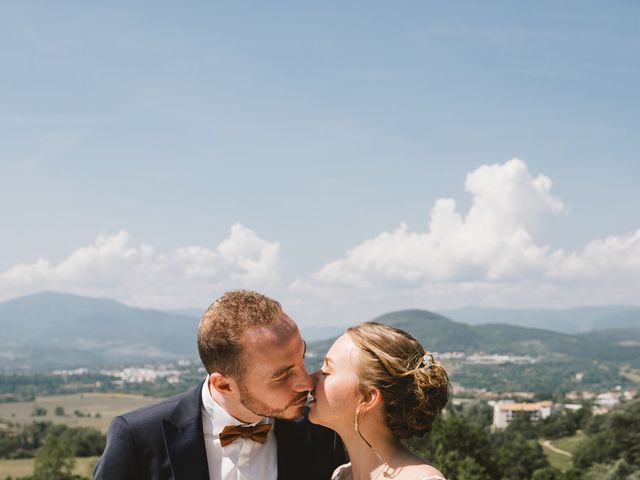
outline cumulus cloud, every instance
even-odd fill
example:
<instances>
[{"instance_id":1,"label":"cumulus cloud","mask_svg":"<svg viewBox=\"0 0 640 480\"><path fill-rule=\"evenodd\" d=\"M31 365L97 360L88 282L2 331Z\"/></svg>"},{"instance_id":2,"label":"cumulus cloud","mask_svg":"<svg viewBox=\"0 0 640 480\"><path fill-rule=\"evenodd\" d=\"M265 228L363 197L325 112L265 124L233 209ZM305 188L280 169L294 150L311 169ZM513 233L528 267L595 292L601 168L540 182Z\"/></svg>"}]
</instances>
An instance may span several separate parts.
<instances>
[{"instance_id":1,"label":"cumulus cloud","mask_svg":"<svg viewBox=\"0 0 640 480\"><path fill-rule=\"evenodd\" d=\"M465 212L450 198L439 198L432 206L423 230L412 230L405 224L362 241L348 250L344 256L328 263L309 275L284 284L280 272L280 243L263 239L254 231L240 224L233 225L228 236L213 247L193 245L162 252L152 245L135 241L127 231L99 237L93 244L76 249L58 264L45 259L18 265L0 273L0 300L47 289L93 296L104 296L135 305L158 308L203 307L228 288L253 288L279 298L289 313L304 323L335 324L365 320L389 310L417 307L435 310L470 305L509 307L566 307L591 304L638 304L640 288L640 230L588 241L582 249L571 251L545 244L538 239L547 217L568 214L565 204L553 193L551 180L547 176L532 173L523 161L514 159L502 164L481 166L467 175L464 184L471 201Z\"/></svg>"},{"instance_id":2,"label":"cumulus cloud","mask_svg":"<svg viewBox=\"0 0 640 480\"><path fill-rule=\"evenodd\" d=\"M640 228L634 232L625 235L615 236L609 236L603 239L597 239L589 242L581 252L572 252L565 254L561 252L554 257L556 261L550 271L550 276L559 280L571 282L584 282L589 283L598 282L604 285L612 283L640 283Z\"/></svg>"},{"instance_id":3,"label":"cumulus cloud","mask_svg":"<svg viewBox=\"0 0 640 480\"><path fill-rule=\"evenodd\" d=\"M273 288L280 282L279 271L279 243L262 239L252 230L240 224L236 224L231 227L230 235L213 249L201 246L191 246L163 252L145 243L136 244L129 232L123 230L113 235L99 236L93 245L78 248L56 265L43 258L29 264L19 264L0 274L0 291L4 299L43 290L53 290L95 296L103 296L146 307L167 308L205 305L224 289L241 287L266 289Z\"/></svg>"},{"instance_id":4,"label":"cumulus cloud","mask_svg":"<svg viewBox=\"0 0 640 480\"><path fill-rule=\"evenodd\" d=\"M432 281L473 281L483 279L495 281L538 272L546 267L546 259L549 255L548 247L536 246L530 232L544 214L556 214L564 211L564 203L551 194L551 181L542 175L534 177L529 173L526 164L516 158L502 165L482 166L466 177L465 188L472 196L472 204L465 217L459 212L454 199L438 199L431 210L429 225L426 232L413 232L403 223L392 232L384 232L372 239L366 240L348 251L345 258L331 262L313 275L313 280L324 283L339 283L359 287L394 284L415 285Z\"/></svg>"},{"instance_id":5,"label":"cumulus cloud","mask_svg":"<svg viewBox=\"0 0 640 480\"><path fill-rule=\"evenodd\" d=\"M640 284L640 232L594 240L581 251L569 252L536 242L535 235L545 217L568 213L565 204L552 193L552 181L544 175L532 175L525 163L517 158L502 164L481 166L466 176L465 189L471 196L471 205L466 213L460 212L454 199L438 199L432 207L427 228L422 232L410 230L405 224L366 240L348 250L344 257L328 263L306 279L298 279L290 284L291 294L322 299L353 297L355 291L377 303L382 298L401 298L408 306L430 302L434 305L451 306L474 303L507 306L560 305L573 301L573 305L605 301L621 301L637 304Z\"/></svg>"}]
</instances>

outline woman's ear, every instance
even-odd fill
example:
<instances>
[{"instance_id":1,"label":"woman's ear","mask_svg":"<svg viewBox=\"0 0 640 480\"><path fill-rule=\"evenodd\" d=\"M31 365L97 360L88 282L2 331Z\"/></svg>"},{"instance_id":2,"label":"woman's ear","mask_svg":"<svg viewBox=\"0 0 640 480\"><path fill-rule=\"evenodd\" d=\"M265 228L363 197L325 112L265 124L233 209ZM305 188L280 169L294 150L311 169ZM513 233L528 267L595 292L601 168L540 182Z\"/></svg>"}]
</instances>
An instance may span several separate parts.
<instances>
[{"instance_id":1,"label":"woman's ear","mask_svg":"<svg viewBox=\"0 0 640 480\"><path fill-rule=\"evenodd\" d=\"M362 399L360 403L361 405L361 411L368 412L375 409L382 404L382 396L380 391L378 388L372 387L364 394Z\"/></svg>"},{"instance_id":2,"label":"woman's ear","mask_svg":"<svg viewBox=\"0 0 640 480\"><path fill-rule=\"evenodd\" d=\"M237 385L233 379L222 374L218 372L215 372L209 375L209 382L210 388L214 389L222 395L229 395L237 391Z\"/></svg>"}]
</instances>

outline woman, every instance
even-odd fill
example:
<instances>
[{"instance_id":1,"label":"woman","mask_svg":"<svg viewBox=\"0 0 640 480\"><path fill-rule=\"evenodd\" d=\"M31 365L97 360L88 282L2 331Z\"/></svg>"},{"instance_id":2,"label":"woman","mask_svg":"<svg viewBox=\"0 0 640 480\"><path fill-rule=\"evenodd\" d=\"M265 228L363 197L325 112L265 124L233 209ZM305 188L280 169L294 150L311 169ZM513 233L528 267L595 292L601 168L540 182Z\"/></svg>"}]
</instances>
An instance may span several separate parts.
<instances>
[{"instance_id":1,"label":"woman","mask_svg":"<svg viewBox=\"0 0 640 480\"><path fill-rule=\"evenodd\" d=\"M442 366L408 332L373 322L365 322L349 329L335 341L326 356L321 371L314 373L317 383L310 406L309 418L312 422L329 427L338 433L346 446L351 462L338 468L332 476L332 480L369 480L385 478L420 480L444 480L443 476L435 467L406 449L399 440L430 431L434 420L447 401L450 387L447 375Z\"/></svg>"}]
</instances>

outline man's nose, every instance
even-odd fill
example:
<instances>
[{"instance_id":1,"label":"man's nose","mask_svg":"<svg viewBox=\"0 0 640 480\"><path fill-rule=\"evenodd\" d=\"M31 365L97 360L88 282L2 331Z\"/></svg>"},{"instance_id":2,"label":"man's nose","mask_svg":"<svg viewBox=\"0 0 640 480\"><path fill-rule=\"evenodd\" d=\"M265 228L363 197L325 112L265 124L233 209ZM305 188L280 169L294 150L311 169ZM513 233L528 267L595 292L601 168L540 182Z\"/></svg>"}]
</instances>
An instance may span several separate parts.
<instances>
[{"instance_id":1,"label":"man's nose","mask_svg":"<svg viewBox=\"0 0 640 480\"><path fill-rule=\"evenodd\" d=\"M310 374L314 384L314 389L318 384L320 380L321 376L321 371L319 370L316 371Z\"/></svg>"},{"instance_id":2,"label":"man's nose","mask_svg":"<svg viewBox=\"0 0 640 480\"><path fill-rule=\"evenodd\" d=\"M311 391L315 386L315 382L314 380L304 367L303 367L295 385L295 390L300 392L307 391Z\"/></svg>"}]
</instances>

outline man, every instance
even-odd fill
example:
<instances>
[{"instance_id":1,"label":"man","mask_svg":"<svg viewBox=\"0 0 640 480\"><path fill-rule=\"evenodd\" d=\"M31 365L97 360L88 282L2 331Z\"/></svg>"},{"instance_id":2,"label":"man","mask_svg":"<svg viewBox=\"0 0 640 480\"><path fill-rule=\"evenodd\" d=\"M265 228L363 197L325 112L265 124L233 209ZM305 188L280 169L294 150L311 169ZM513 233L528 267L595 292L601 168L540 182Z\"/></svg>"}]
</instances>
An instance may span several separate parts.
<instances>
[{"instance_id":1,"label":"man","mask_svg":"<svg viewBox=\"0 0 640 480\"><path fill-rule=\"evenodd\" d=\"M257 480L329 479L334 469L345 461L343 446L334 432L301 419L308 392L314 388L313 382L304 365L305 346L295 322L285 314L278 302L255 292L233 291L225 294L210 306L200 322L197 341L200 358L208 373L206 382L187 392L115 418L109 429L105 450L94 471L94 479Z\"/></svg>"}]
</instances>

